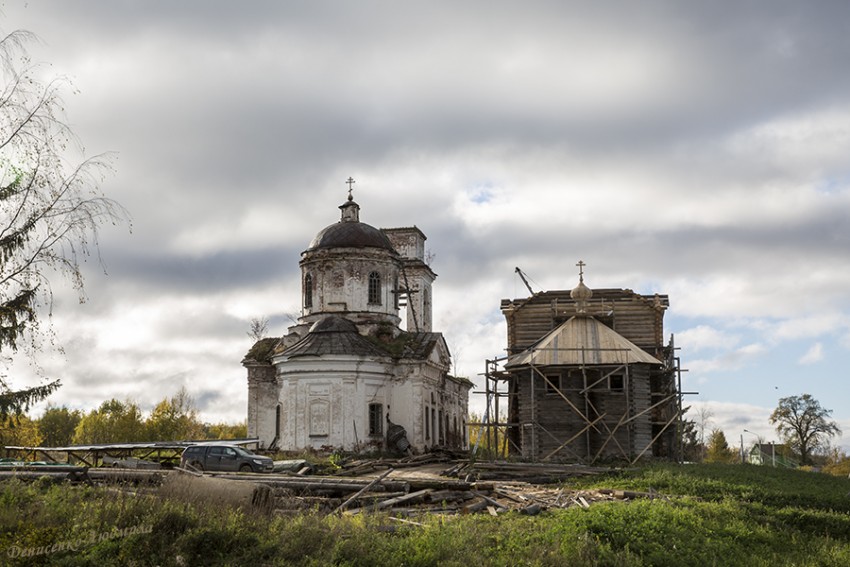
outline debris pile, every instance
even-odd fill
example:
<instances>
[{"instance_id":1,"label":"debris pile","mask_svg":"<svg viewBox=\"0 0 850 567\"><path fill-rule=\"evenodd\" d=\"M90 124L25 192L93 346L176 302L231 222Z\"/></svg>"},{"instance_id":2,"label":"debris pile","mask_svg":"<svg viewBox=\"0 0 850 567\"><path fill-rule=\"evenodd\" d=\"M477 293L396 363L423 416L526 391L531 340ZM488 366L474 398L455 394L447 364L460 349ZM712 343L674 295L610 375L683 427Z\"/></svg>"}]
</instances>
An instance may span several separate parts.
<instances>
[{"instance_id":1,"label":"debris pile","mask_svg":"<svg viewBox=\"0 0 850 567\"><path fill-rule=\"evenodd\" d=\"M310 510L326 513L357 514L375 512L387 512L396 517L411 517L429 513L448 514L486 513L495 516L508 510L534 516L545 510L579 506L586 509L595 502L644 498L657 498L658 494L611 490L573 490L561 487L536 485L519 481L478 481L474 482L417 478L401 476L388 476L396 470L389 469L380 476L368 482L364 479L349 479L345 482L331 482L326 477L313 484L272 481L273 508L276 514L290 515Z\"/></svg>"},{"instance_id":2,"label":"debris pile","mask_svg":"<svg viewBox=\"0 0 850 567\"><path fill-rule=\"evenodd\" d=\"M201 502L217 502L249 510L280 515L294 515L309 511L330 514L355 514L385 512L402 521L425 514L461 515L478 513L496 515L511 511L531 515L547 510L578 506L586 509L595 502L660 497L657 493L610 490L573 490L564 485L571 478L608 472L612 469L572 465L501 462L477 462L459 459L452 452L437 452L395 459L384 458L352 461L344 464L332 475L310 475L304 463L293 461L287 472L265 474L243 473L195 473L181 469L156 471L121 469L82 469L78 467L52 467L48 470L19 470L5 474L26 478L47 475L59 480L115 485L126 491L151 490L165 497L175 497Z\"/></svg>"}]
</instances>

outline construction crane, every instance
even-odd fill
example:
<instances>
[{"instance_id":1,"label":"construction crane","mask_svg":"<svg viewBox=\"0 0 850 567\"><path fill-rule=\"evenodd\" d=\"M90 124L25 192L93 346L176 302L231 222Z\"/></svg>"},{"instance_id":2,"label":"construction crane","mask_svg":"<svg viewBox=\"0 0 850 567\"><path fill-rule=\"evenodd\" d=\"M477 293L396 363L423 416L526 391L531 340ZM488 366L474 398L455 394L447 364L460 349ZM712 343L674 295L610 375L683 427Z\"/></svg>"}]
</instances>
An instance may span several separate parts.
<instances>
[{"instance_id":1,"label":"construction crane","mask_svg":"<svg viewBox=\"0 0 850 567\"><path fill-rule=\"evenodd\" d=\"M535 293L530 285L525 273L518 267L517 268L516 266L515 271L519 276L529 291L532 296Z\"/></svg>"}]
</instances>

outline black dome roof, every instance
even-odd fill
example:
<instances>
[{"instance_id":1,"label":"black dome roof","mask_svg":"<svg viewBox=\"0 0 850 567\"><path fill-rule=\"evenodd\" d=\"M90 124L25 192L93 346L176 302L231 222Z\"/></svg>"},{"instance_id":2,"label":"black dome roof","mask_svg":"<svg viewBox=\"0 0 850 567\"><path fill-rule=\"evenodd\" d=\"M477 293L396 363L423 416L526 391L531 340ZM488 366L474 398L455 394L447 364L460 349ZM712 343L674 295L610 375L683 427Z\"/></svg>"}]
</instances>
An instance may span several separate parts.
<instances>
[{"instance_id":1,"label":"black dome roof","mask_svg":"<svg viewBox=\"0 0 850 567\"><path fill-rule=\"evenodd\" d=\"M340 221L321 230L310 243L308 250L338 247L352 247L357 248L368 247L381 248L396 252L387 236L380 230L365 223Z\"/></svg>"}]
</instances>

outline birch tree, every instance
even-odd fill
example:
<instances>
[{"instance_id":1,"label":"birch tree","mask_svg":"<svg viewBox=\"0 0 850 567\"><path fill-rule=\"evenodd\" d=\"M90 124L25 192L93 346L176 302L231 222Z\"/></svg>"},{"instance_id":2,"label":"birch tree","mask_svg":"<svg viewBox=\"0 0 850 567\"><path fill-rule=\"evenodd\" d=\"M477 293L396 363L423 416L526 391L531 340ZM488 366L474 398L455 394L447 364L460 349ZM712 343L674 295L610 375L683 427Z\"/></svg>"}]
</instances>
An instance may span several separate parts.
<instances>
[{"instance_id":1,"label":"birch tree","mask_svg":"<svg viewBox=\"0 0 850 567\"><path fill-rule=\"evenodd\" d=\"M22 349L33 355L38 351L37 340L45 330L41 324L52 304L51 282L66 280L84 301L81 262L97 250L99 228L106 223L115 224L128 219L124 208L101 193L100 186L111 167L107 156L98 156L75 163L68 158L80 145L64 120L61 94L70 84L62 77L46 82L39 81L39 67L29 60L25 46L35 38L29 32L15 31L0 39L0 356L8 363L10 354ZM58 379L49 379L36 386L15 390L6 376L0 375L0 420L22 415L34 403L50 395L61 385Z\"/></svg>"}]
</instances>

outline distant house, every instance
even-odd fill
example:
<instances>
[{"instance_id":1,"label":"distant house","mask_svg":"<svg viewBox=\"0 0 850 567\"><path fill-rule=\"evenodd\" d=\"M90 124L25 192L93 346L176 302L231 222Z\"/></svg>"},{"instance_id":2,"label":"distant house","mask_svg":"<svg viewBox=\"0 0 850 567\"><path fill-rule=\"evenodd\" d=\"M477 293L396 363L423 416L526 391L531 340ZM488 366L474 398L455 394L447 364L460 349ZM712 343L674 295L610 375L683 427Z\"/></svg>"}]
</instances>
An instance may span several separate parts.
<instances>
[{"instance_id":1,"label":"distant house","mask_svg":"<svg viewBox=\"0 0 850 567\"><path fill-rule=\"evenodd\" d=\"M775 466L789 468L795 468L800 465L796 460L788 456L791 452L789 447L785 444L765 443L755 443L747 455L747 460L748 464Z\"/></svg>"}]
</instances>

